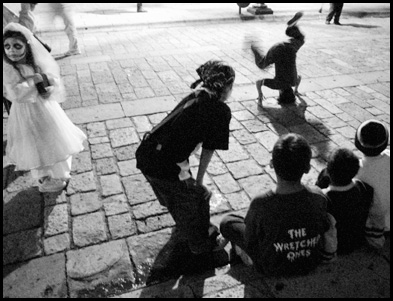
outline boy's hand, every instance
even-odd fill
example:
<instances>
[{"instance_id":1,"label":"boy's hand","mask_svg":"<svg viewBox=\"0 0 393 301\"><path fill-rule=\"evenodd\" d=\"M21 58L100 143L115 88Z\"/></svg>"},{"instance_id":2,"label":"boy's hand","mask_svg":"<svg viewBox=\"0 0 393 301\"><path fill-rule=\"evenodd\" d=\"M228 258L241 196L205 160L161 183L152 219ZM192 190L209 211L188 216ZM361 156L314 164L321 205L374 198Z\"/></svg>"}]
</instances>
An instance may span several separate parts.
<instances>
[{"instance_id":1,"label":"boy's hand","mask_svg":"<svg viewBox=\"0 0 393 301\"><path fill-rule=\"evenodd\" d=\"M207 187L202 184L198 183L194 178L189 178L185 180L184 181L189 189L193 187L198 189L202 188L204 190L203 197L206 199L210 199L212 193Z\"/></svg>"}]
</instances>

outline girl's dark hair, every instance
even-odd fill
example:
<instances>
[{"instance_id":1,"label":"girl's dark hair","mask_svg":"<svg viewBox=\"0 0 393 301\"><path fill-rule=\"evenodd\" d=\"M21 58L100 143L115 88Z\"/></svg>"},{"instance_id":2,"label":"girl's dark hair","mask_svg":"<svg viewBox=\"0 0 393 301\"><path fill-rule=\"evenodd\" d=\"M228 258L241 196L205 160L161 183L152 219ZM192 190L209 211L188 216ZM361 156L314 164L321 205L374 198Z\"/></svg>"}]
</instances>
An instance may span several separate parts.
<instances>
[{"instance_id":1,"label":"girl's dark hair","mask_svg":"<svg viewBox=\"0 0 393 301\"><path fill-rule=\"evenodd\" d=\"M36 73L38 68L35 63L31 48L26 38L21 32L15 31L6 31L3 35L3 60L14 67L19 73L22 77L23 77L17 63L10 60L7 56L5 52L4 45L5 40L9 38L15 38L21 40L26 46L26 64L30 65L34 70Z\"/></svg>"}]
</instances>

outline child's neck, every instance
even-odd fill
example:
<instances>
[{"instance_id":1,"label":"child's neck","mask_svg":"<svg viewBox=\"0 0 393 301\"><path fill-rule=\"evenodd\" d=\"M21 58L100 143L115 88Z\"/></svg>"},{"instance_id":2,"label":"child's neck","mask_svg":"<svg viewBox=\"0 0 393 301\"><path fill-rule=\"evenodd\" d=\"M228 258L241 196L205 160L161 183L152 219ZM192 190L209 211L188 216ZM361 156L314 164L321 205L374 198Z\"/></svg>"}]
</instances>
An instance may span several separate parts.
<instances>
[{"instance_id":1,"label":"child's neck","mask_svg":"<svg viewBox=\"0 0 393 301\"><path fill-rule=\"evenodd\" d=\"M277 184L275 188L275 193L280 194L289 194L298 192L304 189L304 187L300 180L298 181L288 181L281 179L278 176L277 178Z\"/></svg>"}]
</instances>

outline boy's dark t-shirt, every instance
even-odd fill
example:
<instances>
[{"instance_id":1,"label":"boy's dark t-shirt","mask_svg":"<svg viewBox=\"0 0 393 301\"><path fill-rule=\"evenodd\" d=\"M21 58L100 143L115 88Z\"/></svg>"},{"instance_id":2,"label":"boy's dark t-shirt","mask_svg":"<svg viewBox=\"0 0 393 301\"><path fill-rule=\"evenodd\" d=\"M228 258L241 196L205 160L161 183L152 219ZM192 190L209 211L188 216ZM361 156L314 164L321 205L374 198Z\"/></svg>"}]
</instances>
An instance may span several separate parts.
<instances>
[{"instance_id":1,"label":"boy's dark t-shirt","mask_svg":"<svg viewBox=\"0 0 393 301\"><path fill-rule=\"evenodd\" d=\"M323 235L329 228L329 221L327 215L327 198L318 187L306 187L301 191L296 193L284 195L270 191L254 198L251 204L245 219L246 228L245 235L247 252L260 272L273 275L286 275L306 273L315 268L319 260L320 241Z\"/></svg>"},{"instance_id":2,"label":"boy's dark t-shirt","mask_svg":"<svg viewBox=\"0 0 393 301\"><path fill-rule=\"evenodd\" d=\"M202 143L202 147L206 149L213 150L219 149L223 150L227 150L229 145L229 126L231 118L231 111L227 104L209 96L205 91L199 93L197 101L188 107L186 107L176 120L170 124L165 125L162 129L170 133L161 150L162 164L156 173L149 174L150 176L168 180L179 180L178 175L180 171L180 167L176 164L187 160L199 143Z\"/></svg>"},{"instance_id":3,"label":"boy's dark t-shirt","mask_svg":"<svg viewBox=\"0 0 393 301\"><path fill-rule=\"evenodd\" d=\"M297 72L296 61L297 51L292 47L290 43L285 41L285 42L278 43L274 45L274 49L273 54L274 52L275 72L275 78L281 81L286 82L293 86L296 84L297 78Z\"/></svg>"},{"instance_id":4,"label":"boy's dark t-shirt","mask_svg":"<svg viewBox=\"0 0 393 301\"><path fill-rule=\"evenodd\" d=\"M329 199L327 209L329 213L331 213L336 220L337 238L337 252L340 254L347 254L359 247L365 242L365 226L368 215L368 212L373 199L373 188L369 185L359 180L355 179L352 187L346 190L335 190L334 188L330 188L325 192Z\"/></svg>"}]
</instances>

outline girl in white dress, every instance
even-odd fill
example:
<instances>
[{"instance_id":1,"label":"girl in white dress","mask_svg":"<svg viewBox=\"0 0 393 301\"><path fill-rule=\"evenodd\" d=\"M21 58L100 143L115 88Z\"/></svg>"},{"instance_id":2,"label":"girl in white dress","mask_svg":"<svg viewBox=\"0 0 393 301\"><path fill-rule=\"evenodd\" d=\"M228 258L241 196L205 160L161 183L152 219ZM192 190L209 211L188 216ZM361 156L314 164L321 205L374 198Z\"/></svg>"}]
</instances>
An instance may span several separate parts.
<instances>
[{"instance_id":1,"label":"girl in white dress","mask_svg":"<svg viewBox=\"0 0 393 301\"><path fill-rule=\"evenodd\" d=\"M28 29L16 23L10 23L3 29L3 95L12 102L7 128L6 165L16 165L15 170L31 170L32 177L38 179L40 192L53 192L62 190L70 178L72 156L84 150L83 142L86 138L85 134L71 122L58 103L65 101L64 87L60 78L60 68L53 58ZM46 76L48 81L45 85Z\"/></svg>"}]
</instances>

